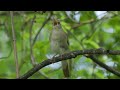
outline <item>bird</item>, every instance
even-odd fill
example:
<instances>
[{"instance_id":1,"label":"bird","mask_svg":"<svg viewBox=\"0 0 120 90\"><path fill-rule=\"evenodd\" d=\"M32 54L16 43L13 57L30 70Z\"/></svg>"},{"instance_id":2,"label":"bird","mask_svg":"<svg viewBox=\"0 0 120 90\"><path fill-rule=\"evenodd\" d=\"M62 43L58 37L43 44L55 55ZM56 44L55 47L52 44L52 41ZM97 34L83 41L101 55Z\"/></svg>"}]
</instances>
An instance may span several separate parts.
<instances>
[{"instance_id":1,"label":"bird","mask_svg":"<svg viewBox=\"0 0 120 90\"><path fill-rule=\"evenodd\" d=\"M50 39L49 37L50 41L50 44L52 52L56 54L63 54L69 52L69 43L67 34L63 31L62 27L59 20L54 18L53 21L53 29L50 34ZM61 61L62 66L62 70L65 78L70 78L71 69L72 65L71 67L72 61L73 60L64 60L66 61Z\"/></svg>"}]
</instances>

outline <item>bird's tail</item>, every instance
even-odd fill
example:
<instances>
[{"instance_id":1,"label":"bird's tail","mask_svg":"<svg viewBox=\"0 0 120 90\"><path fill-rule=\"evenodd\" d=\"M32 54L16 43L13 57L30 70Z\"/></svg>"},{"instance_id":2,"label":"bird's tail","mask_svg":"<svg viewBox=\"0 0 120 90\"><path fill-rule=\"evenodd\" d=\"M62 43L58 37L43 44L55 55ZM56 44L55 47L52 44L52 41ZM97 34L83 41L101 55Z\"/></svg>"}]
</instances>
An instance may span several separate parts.
<instances>
[{"instance_id":1,"label":"bird's tail","mask_svg":"<svg viewBox=\"0 0 120 90\"><path fill-rule=\"evenodd\" d=\"M62 67L63 73L65 77L66 78L70 78L71 72L71 67L72 69L71 65L71 61L73 60L68 60L66 61L62 61Z\"/></svg>"}]
</instances>

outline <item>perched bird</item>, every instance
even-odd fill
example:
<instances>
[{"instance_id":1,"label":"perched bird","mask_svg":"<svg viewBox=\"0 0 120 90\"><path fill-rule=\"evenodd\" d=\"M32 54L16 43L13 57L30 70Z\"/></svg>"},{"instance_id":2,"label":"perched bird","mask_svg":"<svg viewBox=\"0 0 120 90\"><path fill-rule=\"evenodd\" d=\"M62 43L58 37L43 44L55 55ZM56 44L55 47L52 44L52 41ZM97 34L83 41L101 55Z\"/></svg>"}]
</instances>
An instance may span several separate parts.
<instances>
[{"instance_id":1,"label":"perched bird","mask_svg":"<svg viewBox=\"0 0 120 90\"><path fill-rule=\"evenodd\" d=\"M50 43L52 52L56 54L63 54L69 52L69 47L68 49L69 45L68 38L66 33L64 32L62 28L59 20L55 19L53 19L53 30L51 31L50 38ZM66 61L61 61L62 65L62 67L63 73L65 78L69 78L70 76L70 72L71 68L72 60L68 60Z\"/></svg>"}]
</instances>

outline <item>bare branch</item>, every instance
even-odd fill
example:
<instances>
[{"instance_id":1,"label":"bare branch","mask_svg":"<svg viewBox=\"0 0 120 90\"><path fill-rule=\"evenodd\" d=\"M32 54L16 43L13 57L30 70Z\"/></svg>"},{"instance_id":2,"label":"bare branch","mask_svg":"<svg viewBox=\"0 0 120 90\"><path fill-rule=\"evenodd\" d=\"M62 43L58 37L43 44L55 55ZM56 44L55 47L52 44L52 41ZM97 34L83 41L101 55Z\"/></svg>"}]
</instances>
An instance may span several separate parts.
<instances>
[{"instance_id":1,"label":"bare branch","mask_svg":"<svg viewBox=\"0 0 120 90\"><path fill-rule=\"evenodd\" d=\"M100 19L91 19L77 24L73 25L74 26L70 25L73 26L70 28L73 29L77 28L83 25L89 24L103 20L110 19L114 17L118 16L120 15L114 15L110 17L105 17L105 16Z\"/></svg>"},{"instance_id":2,"label":"bare branch","mask_svg":"<svg viewBox=\"0 0 120 90\"><path fill-rule=\"evenodd\" d=\"M13 43L14 52L14 56L16 67L16 76L18 79L19 75L19 72L18 59L17 53L16 40L14 28L14 20L13 11L10 11L11 21L12 31Z\"/></svg>"},{"instance_id":3,"label":"bare branch","mask_svg":"<svg viewBox=\"0 0 120 90\"><path fill-rule=\"evenodd\" d=\"M117 71L113 69L99 61L98 61L93 57L89 57L90 55L95 54L93 55L97 54L102 55L100 54L105 55L105 54L110 55L120 55L120 50L116 50L116 51L111 50L97 49L96 50L92 49L90 50L80 50L72 51L72 52L60 55L51 59L43 60L43 62L41 62L41 63L37 65L22 76L17 79L26 79L33 75L35 73L39 70L46 66L60 61L65 60L71 59L77 57L79 55L84 55L92 59L94 62L98 64L102 67L114 74L120 77L120 72Z\"/></svg>"},{"instance_id":4,"label":"bare branch","mask_svg":"<svg viewBox=\"0 0 120 90\"><path fill-rule=\"evenodd\" d=\"M105 64L100 61L92 55L91 55L87 57L91 59L92 59L93 63L94 62L108 71L120 77L120 72L116 71L115 69L111 68Z\"/></svg>"},{"instance_id":5,"label":"bare branch","mask_svg":"<svg viewBox=\"0 0 120 90\"><path fill-rule=\"evenodd\" d=\"M33 56L32 43L32 29L34 22L34 21L36 17L36 16L35 14L31 22L30 31L30 53L31 61L34 67L35 63L34 56Z\"/></svg>"},{"instance_id":6,"label":"bare branch","mask_svg":"<svg viewBox=\"0 0 120 90\"><path fill-rule=\"evenodd\" d=\"M72 17L68 15L66 11L64 11L65 14L67 18L69 18L71 21L75 23L80 23L78 22L72 18Z\"/></svg>"},{"instance_id":7,"label":"bare branch","mask_svg":"<svg viewBox=\"0 0 120 90\"><path fill-rule=\"evenodd\" d=\"M50 16L45 20L40 28L37 33L34 39L33 40L32 46L34 46L35 43L39 34L42 29L47 23L50 19L52 15L52 13L50 13Z\"/></svg>"},{"instance_id":8,"label":"bare branch","mask_svg":"<svg viewBox=\"0 0 120 90\"><path fill-rule=\"evenodd\" d=\"M36 66L37 62L35 62L35 60L33 52L32 39L32 27L33 27L36 16L35 14L32 20L31 20L30 33L30 41L29 39L30 43L30 52L31 62L34 68ZM38 71L38 73L47 79L49 79L49 77L42 72L40 71Z\"/></svg>"}]
</instances>

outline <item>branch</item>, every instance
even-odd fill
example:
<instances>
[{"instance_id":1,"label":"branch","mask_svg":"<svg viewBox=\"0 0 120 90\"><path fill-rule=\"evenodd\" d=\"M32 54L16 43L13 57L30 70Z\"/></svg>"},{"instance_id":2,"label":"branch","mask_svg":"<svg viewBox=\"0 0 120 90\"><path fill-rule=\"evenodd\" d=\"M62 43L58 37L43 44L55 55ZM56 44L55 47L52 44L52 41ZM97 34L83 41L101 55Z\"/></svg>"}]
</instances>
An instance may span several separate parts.
<instances>
[{"instance_id":1,"label":"branch","mask_svg":"<svg viewBox=\"0 0 120 90\"><path fill-rule=\"evenodd\" d=\"M23 23L21 27L21 36L22 34L21 39L21 52L22 50L21 57L21 62L19 66L19 71L20 71L22 67L25 62L24 57L25 53L25 49L24 36L24 31L26 27L30 22L31 19L29 19Z\"/></svg>"},{"instance_id":2,"label":"branch","mask_svg":"<svg viewBox=\"0 0 120 90\"><path fill-rule=\"evenodd\" d=\"M120 77L120 72L116 71L115 69L111 68L105 64L100 61L92 55L91 55L87 57L91 59L92 59L93 62L97 63L97 64L105 69L110 72Z\"/></svg>"},{"instance_id":3,"label":"branch","mask_svg":"<svg viewBox=\"0 0 120 90\"><path fill-rule=\"evenodd\" d=\"M49 77L44 73L40 71L37 72L46 79L52 79Z\"/></svg>"},{"instance_id":4,"label":"branch","mask_svg":"<svg viewBox=\"0 0 120 90\"><path fill-rule=\"evenodd\" d=\"M33 52L32 39L32 30L36 16L35 14L32 20L31 20L30 33L30 41L29 39L30 43L30 52L31 62L33 66L34 68L35 66L37 63L36 64ZM44 72L38 71L38 73L47 79L49 79L49 77L46 77L48 76L43 73Z\"/></svg>"},{"instance_id":5,"label":"branch","mask_svg":"<svg viewBox=\"0 0 120 90\"><path fill-rule=\"evenodd\" d=\"M42 29L47 23L50 19L52 15L52 13L50 13L50 17L49 15L48 19L46 19L38 31L34 39L33 40L32 46L34 46L35 43L39 34Z\"/></svg>"},{"instance_id":6,"label":"branch","mask_svg":"<svg viewBox=\"0 0 120 90\"><path fill-rule=\"evenodd\" d=\"M70 30L66 29L69 35L70 33L74 39L79 43L82 49L84 49L82 42L77 39L77 38Z\"/></svg>"},{"instance_id":7,"label":"branch","mask_svg":"<svg viewBox=\"0 0 120 90\"><path fill-rule=\"evenodd\" d=\"M106 50L100 48L100 49L93 50L95 49L87 50L79 50L73 51L69 53L63 54L56 57L54 57L51 59L44 60L44 61L37 65L22 76L16 79L27 79L28 78L41 69L46 66L57 62L65 60L74 58L78 56L79 55L84 55L89 56L93 54L100 54L98 55L102 54L105 55L103 54L112 55L120 55L120 50L112 51L114 50ZM113 73L118 76L120 76L120 73L119 72L115 73L113 71L112 70L113 70L114 69L110 70L110 72L112 71ZM97 63L97 62L95 63L100 64L102 63ZM109 70L109 69L107 69L105 70ZM92 59L93 61L93 58Z\"/></svg>"},{"instance_id":8,"label":"branch","mask_svg":"<svg viewBox=\"0 0 120 90\"><path fill-rule=\"evenodd\" d=\"M31 20L30 33L30 39L29 37L30 41L29 39L30 43L30 54L31 60L33 67L35 65L35 61L33 53L32 44L32 30L36 16L35 14L32 20Z\"/></svg>"},{"instance_id":9,"label":"branch","mask_svg":"<svg viewBox=\"0 0 120 90\"><path fill-rule=\"evenodd\" d=\"M110 17L105 17L105 16L100 19L91 19L80 23L76 24L75 25L70 28L73 29L74 29L79 27L83 25L89 24L100 21L100 20L104 20L113 18L114 17L119 16L120 15L114 15Z\"/></svg>"},{"instance_id":10,"label":"branch","mask_svg":"<svg viewBox=\"0 0 120 90\"><path fill-rule=\"evenodd\" d=\"M90 20L79 23L81 24L76 24L70 29L74 29L83 25L92 23L98 20L94 19L90 19Z\"/></svg>"},{"instance_id":11,"label":"branch","mask_svg":"<svg viewBox=\"0 0 120 90\"><path fill-rule=\"evenodd\" d=\"M26 14L29 15L35 13L35 11L14 11L14 15L19 16L22 14ZM0 16L3 16L8 15L8 11L2 11L1 13L0 11ZM44 13L46 11L41 11L41 13Z\"/></svg>"},{"instance_id":12,"label":"branch","mask_svg":"<svg viewBox=\"0 0 120 90\"><path fill-rule=\"evenodd\" d=\"M76 23L80 23L78 22L75 20L70 16L70 14L69 16L65 10L64 12L67 18L69 18L72 22Z\"/></svg>"},{"instance_id":13,"label":"branch","mask_svg":"<svg viewBox=\"0 0 120 90\"><path fill-rule=\"evenodd\" d=\"M16 40L14 28L14 20L13 11L10 11L11 21L12 31L13 43L14 52L14 56L16 67L16 75L18 79L19 76L19 72L18 59L17 53Z\"/></svg>"},{"instance_id":14,"label":"branch","mask_svg":"<svg viewBox=\"0 0 120 90\"><path fill-rule=\"evenodd\" d=\"M57 71L62 68L61 65L60 67L56 69L52 69L46 72L46 74L50 74L49 73Z\"/></svg>"}]
</instances>

